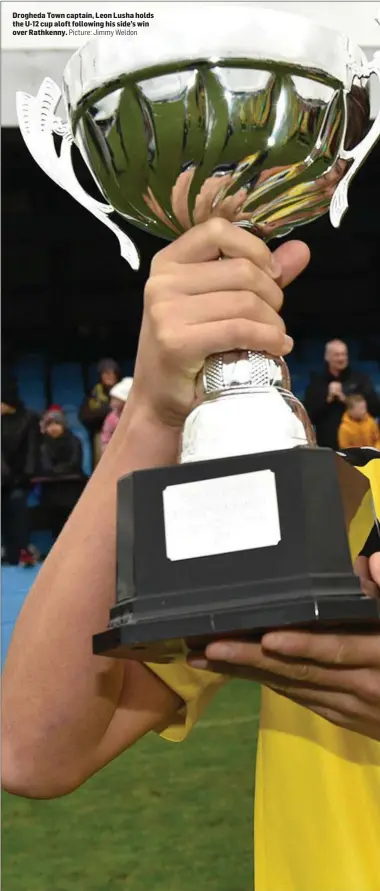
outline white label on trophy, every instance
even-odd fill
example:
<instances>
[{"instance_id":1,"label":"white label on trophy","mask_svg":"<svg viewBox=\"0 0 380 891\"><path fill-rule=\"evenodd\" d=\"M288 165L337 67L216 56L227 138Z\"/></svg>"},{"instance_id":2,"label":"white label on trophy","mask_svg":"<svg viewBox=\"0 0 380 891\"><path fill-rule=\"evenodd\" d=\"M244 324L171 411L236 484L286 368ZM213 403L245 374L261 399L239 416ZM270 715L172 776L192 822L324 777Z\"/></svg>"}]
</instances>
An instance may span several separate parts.
<instances>
[{"instance_id":1,"label":"white label on trophy","mask_svg":"<svg viewBox=\"0 0 380 891\"><path fill-rule=\"evenodd\" d=\"M277 545L281 539L281 535L275 475L270 469L242 474L169 486L163 492L163 500L166 543L166 553L169 560L175 561L260 548Z\"/></svg>"}]
</instances>

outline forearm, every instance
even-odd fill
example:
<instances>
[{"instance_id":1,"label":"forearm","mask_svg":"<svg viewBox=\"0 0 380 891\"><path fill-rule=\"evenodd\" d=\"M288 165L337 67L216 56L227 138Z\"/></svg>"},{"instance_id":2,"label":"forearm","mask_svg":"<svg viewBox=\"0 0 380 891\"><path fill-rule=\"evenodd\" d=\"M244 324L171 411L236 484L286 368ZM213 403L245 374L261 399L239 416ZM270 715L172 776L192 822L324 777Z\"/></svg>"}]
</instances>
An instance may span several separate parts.
<instances>
[{"instance_id":1,"label":"forearm","mask_svg":"<svg viewBox=\"0 0 380 891\"><path fill-rule=\"evenodd\" d=\"M175 462L178 450L179 434L148 419L131 400L105 454L35 582L20 614L9 650L3 677L3 713L4 739L16 762L32 762L35 773L41 770L52 771L76 784L74 773L84 777L110 759L98 753L103 749L105 736L111 737L110 753L112 757L157 723L165 711L177 704L174 696L142 666L92 655L92 635L106 627L115 592L116 481L130 471ZM162 696L157 716L155 696L147 697L147 708L145 712L128 705L129 691L136 688L138 672L153 693L157 688ZM110 729L117 705L122 708L118 724L125 714L123 730ZM128 684L133 672L134 684Z\"/></svg>"}]
</instances>

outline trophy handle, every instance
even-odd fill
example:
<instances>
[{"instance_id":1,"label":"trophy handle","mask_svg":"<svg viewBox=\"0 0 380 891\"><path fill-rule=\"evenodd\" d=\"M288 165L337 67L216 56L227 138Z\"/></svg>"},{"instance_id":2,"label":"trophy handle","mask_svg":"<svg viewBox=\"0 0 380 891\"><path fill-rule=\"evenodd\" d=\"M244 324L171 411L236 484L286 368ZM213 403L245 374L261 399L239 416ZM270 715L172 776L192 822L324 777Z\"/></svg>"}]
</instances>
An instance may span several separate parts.
<instances>
[{"instance_id":1,"label":"trophy handle","mask_svg":"<svg viewBox=\"0 0 380 891\"><path fill-rule=\"evenodd\" d=\"M61 98L61 90L51 78L44 78L36 97L20 91L16 95L17 116L21 133L28 149L34 159L46 174L110 229L116 236L119 242L121 256L126 260L135 271L140 265L139 255L132 241L108 216L115 211L113 207L91 197L81 186L75 174L72 163L71 151L74 140L69 123L56 116L55 112ZM54 141L54 133L62 137L59 153L57 153Z\"/></svg>"},{"instance_id":2,"label":"trophy handle","mask_svg":"<svg viewBox=\"0 0 380 891\"><path fill-rule=\"evenodd\" d=\"M351 181L380 137L380 110L377 114L372 126L365 138L354 148L348 151L341 149L338 160L353 161L349 169L338 185L331 202L330 209L330 219L333 226L337 229L348 208L348 189ZM372 74L376 74L380 82L380 53L377 51L371 61L360 65L352 65L351 70L354 77L365 78L369 78Z\"/></svg>"}]
</instances>

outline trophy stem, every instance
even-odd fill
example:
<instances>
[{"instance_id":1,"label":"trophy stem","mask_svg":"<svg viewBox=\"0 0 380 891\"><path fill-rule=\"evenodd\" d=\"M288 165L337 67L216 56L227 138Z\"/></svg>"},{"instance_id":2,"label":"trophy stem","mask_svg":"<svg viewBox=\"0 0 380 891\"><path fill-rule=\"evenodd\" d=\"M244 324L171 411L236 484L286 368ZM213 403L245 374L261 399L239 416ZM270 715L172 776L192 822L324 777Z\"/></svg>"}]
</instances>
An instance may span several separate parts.
<instances>
[{"instance_id":1,"label":"trophy stem","mask_svg":"<svg viewBox=\"0 0 380 891\"><path fill-rule=\"evenodd\" d=\"M303 406L290 390L290 373L284 360L259 352L238 350L210 356L205 363L202 374L204 399L190 414L185 423L182 439L180 463L293 448L299 446L315 446L315 436L311 423Z\"/></svg>"}]
</instances>

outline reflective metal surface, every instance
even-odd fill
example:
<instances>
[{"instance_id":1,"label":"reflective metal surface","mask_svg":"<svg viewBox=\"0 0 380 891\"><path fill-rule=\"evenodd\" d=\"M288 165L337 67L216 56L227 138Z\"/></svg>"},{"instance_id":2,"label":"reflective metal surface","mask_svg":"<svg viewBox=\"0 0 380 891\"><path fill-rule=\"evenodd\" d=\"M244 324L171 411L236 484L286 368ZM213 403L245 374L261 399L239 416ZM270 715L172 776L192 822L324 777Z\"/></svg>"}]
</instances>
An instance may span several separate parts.
<instances>
[{"instance_id":1,"label":"reflective metal surface","mask_svg":"<svg viewBox=\"0 0 380 891\"><path fill-rule=\"evenodd\" d=\"M266 356L259 353L239 351L218 356L212 356L206 361L203 373L203 387L205 395L203 402L193 410L185 422L182 440L181 463L292 448L299 446L315 446L315 434L305 409L291 392L289 371L284 360Z\"/></svg>"},{"instance_id":2,"label":"reflective metal surface","mask_svg":"<svg viewBox=\"0 0 380 891\"><path fill-rule=\"evenodd\" d=\"M267 240L320 217L329 210L333 225L337 226L348 207L347 196L348 184L380 135L380 114L369 130L369 77L374 72L380 79L380 65L376 57L369 64L362 51L346 38L303 18L247 5L235 17L218 14L214 5L202 4L202 30L199 34L185 3L177 20L161 29L159 24L134 40L121 37L95 39L74 54L64 71L64 95L68 118L66 125L55 116L60 90L47 78L37 97L18 94L18 114L22 133L32 154L47 173L118 235L122 253L135 269L139 258L124 224L129 223L171 241L193 226L219 215ZM183 461L314 443L313 434L304 409L289 391L290 383L285 363L256 353L209 357L203 375L205 401L188 417L183 436ZM70 160L71 144L75 142L108 204L91 200L77 182ZM61 153L57 156L52 133L63 136Z\"/></svg>"},{"instance_id":3,"label":"reflective metal surface","mask_svg":"<svg viewBox=\"0 0 380 891\"><path fill-rule=\"evenodd\" d=\"M210 356L206 361L203 369L202 378L203 389L206 399L214 399L232 390L236 392L248 389L255 391L259 388L266 388L274 386L286 390L290 390L290 374L286 364L282 358L269 357L262 353L250 351L231 351L223 358L219 355Z\"/></svg>"},{"instance_id":4,"label":"reflective metal surface","mask_svg":"<svg viewBox=\"0 0 380 891\"><path fill-rule=\"evenodd\" d=\"M290 391L283 391L274 387L269 389L245 390L239 393L230 393L222 398L204 402L193 410L185 424L182 440L181 463L268 452L302 446L315 446L314 433L304 407Z\"/></svg>"},{"instance_id":5,"label":"reflective metal surface","mask_svg":"<svg viewBox=\"0 0 380 891\"><path fill-rule=\"evenodd\" d=\"M347 96L342 86L321 74L318 81L306 70L302 73L272 62L259 69L256 62L234 60L214 65L208 61L186 66L181 72L171 73L163 65L132 76L127 74L82 98L70 115L74 139L107 200L125 219L166 239L172 240L195 224L217 215L244 225L263 237L278 236L327 212L336 187L346 172L349 162L341 157L341 148L352 149L365 136L369 122L369 102L367 84L353 84Z\"/></svg>"}]
</instances>

